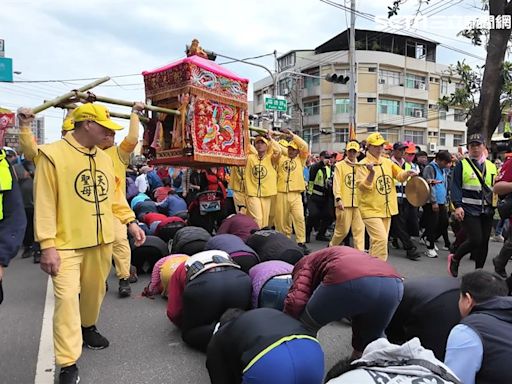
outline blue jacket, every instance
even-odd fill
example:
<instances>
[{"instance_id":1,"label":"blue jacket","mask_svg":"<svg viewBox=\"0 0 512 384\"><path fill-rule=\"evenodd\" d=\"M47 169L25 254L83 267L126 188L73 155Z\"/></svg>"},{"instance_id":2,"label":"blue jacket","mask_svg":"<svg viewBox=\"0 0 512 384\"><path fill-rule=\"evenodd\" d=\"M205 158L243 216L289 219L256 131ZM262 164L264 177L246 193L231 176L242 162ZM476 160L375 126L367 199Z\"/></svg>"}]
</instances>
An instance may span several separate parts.
<instances>
[{"instance_id":1,"label":"blue jacket","mask_svg":"<svg viewBox=\"0 0 512 384\"><path fill-rule=\"evenodd\" d=\"M423 172L423 176L426 180L431 179L441 181L441 183L431 185L431 197L430 202L440 204L447 204L447 192L448 188L447 179L447 174L446 170L442 170L434 160L424 168Z\"/></svg>"},{"instance_id":2,"label":"blue jacket","mask_svg":"<svg viewBox=\"0 0 512 384\"><path fill-rule=\"evenodd\" d=\"M174 216L178 212L187 210L187 204L184 199L179 196L175 194L174 195L170 195L162 202L157 204L157 206L165 210L168 217Z\"/></svg>"},{"instance_id":3,"label":"blue jacket","mask_svg":"<svg viewBox=\"0 0 512 384\"><path fill-rule=\"evenodd\" d=\"M22 196L19 185L16 179L11 166L9 166L13 181L11 190L3 192L3 218L0 222L0 265L7 267L11 259L15 257L23 241L25 230L27 223Z\"/></svg>"}]
</instances>

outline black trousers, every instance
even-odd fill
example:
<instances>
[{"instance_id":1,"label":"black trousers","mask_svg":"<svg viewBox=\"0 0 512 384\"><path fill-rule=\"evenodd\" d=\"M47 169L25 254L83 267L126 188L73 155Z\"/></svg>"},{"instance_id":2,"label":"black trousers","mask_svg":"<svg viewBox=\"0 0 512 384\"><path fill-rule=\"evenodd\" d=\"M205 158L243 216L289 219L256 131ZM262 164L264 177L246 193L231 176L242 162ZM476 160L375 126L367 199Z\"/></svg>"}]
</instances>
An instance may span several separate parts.
<instances>
[{"instance_id":1,"label":"black trousers","mask_svg":"<svg viewBox=\"0 0 512 384\"><path fill-rule=\"evenodd\" d=\"M229 308L238 308L246 310L250 308L252 287L250 277L243 271L231 268L222 271L206 272L187 283L183 295L182 340L191 347L205 352L213 333L214 329L222 314Z\"/></svg>"},{"instance_id":2,"label":"black trousers","mask_svg":"<svg viewBox=\"0 0 512 384\"><path fill-rule=\"evenodd\" d=\"M510 226L509 226L507 238L500 252L493 260L495 266L495 270L501 272L505 271L505 267L512 256L512 231Z\"/></svg>"},{"instance_id":3,"label":"black trousers","mask_svg":"<svg viewBox=\"0 0 512 384\"><path fill-rule=\"evenodd\" d=\"M27 224L25 232L23 241L23 245L26 247L31 247L34 243L34 208L32 207L25 207L25 212L27 220Z\"/></svg>"},{"instance_id":4,"label":"black trousers","mask_svg":"<svg viewBox=\"0 0 512 384\"><path fill-rule=\"evenodd\" d=\"M424 235L427 240L428 244L428 249L434 249L435 245L435 241L442 235L446 245L450 244L447 231L448 227L448 215L446 206L440 203L438 212L434 212L432 208L432 204L426 204L423 208L424 221L425 227L425 231Z\"/></svg>"},{"instance_id":5,"label":"black trousers","mask_svg":"<svg viewBox=\"0 0 512 384\"><path fill-rule=\"evenodd\" d=\"M413 208L405 198L398 204L399 214L392 217L391 230L391 236L399 239L402 243L405 250L409 250L415 247L410 237L407 225L410 214L410 210Z\"/></svg>"},{"instance_id":6,"label":"black trousers","mask_svg":"<svg viewBox=\"0 0 512 384\"><path fill-rule=\"evenodd\" d=\"M471 259L475 261L475 269L483 268L487 257L488 251L489 240L492 227L493 218L489 215L471 216L466 215L462 223L462 228L466 235L466 239L457 249L454 255L455 260L460 261L467 253L471 253Z\"/></svg>"},{"instance_id":7,"label":"black trousers","mask_svg":"<svg viewBox=\"0 0 512 384\"><path fill-rule=\"evenodd\" d=\"M318 235L323 236L325 235L327 229L332 222L332 218L329 205L329 199L321 199L317 200L313 197L308 197L307 207L308 211L308 214L306 222L306 236L310 236L312 230L315 228L318 230Z\"/></svg>"}]
</instances>

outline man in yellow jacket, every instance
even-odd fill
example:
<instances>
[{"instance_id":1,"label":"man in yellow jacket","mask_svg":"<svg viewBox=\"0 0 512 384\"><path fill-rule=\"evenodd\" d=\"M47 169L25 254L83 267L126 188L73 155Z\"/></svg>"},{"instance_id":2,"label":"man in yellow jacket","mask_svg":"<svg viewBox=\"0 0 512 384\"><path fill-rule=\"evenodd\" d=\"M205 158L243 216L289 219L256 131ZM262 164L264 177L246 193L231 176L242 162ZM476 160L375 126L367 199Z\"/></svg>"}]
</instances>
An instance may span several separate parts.
<instances>
[{"instance_id":1,"label":"man in yellow jacket","mask_svg":"<svg viewBox=\"0 0 512 384\"><path fill-rule=\"evenodd\" d=\"M337 246L343 241L348 234L352 229L353 247L364 252L364 235L365 229L359 208L359 192L356 186L356 167L357 157L359 153L360 147L357 141L350 141L347 145L345 159L336 163L335 167L333 183L333 191L335 200L336 216L336 221L334 233L329 246Z\"/></svg>"},{"instance_id":2,"label":"man in yellow jacket","mask_svg":"<svg viewBox=\"0 0 512 384\"><path fill-rule=\"evenodd\" d=\"M258 135L254 141L254 147L249 155L245 169L246 192L247 214L253 218L260 228L268 226L270 213L272 196L277 195L277 173L275 168L278 164L281 153L281 149L278 143L271 138L272 131L269 131L269 136Z\"/></svg>"},{"instance_id":3,"label":"man in yellow jacket","mask_svg":"<svg viewBox=\"0 0 512 384\"><path fill-rule=\"evenodd\" d=\"M35 235L42 248L41 268L52 277L55 297L55 307L53 321L54 346L57 365L61 366L59 383L74 383L79 381L76 363L81 354L83 344L92 349L102 349L108 347L109 341L96 330L96 325L105 291L105 282L111 267L112 244L115 238L113 216L117 217L128 229L138 247L145 241L145 234L139 227L121 191L111 158L96 147L122 127L112 121L106 108L97 104L86 103L74 112L75 130L57 142L39 147L34 185L35 207ZM29 126L34 114L25 108L22 117Z\"/></svg>"},{"instance_id":4,"label":"man in yellow jacket","mask_svg":"<svg viewBox=\"0 0 512 384\"><path fill-rule=\"evenodd\" d=\"M126 200L126 171L130 161L130 157L138 142L140 120L139 122L139 115L144 109L144 103L138 102L133 105L130 117L129 131L127 135L119 145L114 145L114 136L110 135L106 137L106 140L97 146L108 154L112 160L114 165L115 176L120 182L120 188ZM119 280L119 287L118 291L120 297L129 297L131 294L131 288L129 283L131 260L131 251L127 237L127 233L126 226L121 223L118 219L114 217L114 221L115 239L113 245L113 258L116 270L116 275Z\"/></svg>"},{"instance_id":5,"label":"man in yellow jacket","mask_svg":"<svg viewBox=\"0 0 512 384\"><path fill-rule=\"evenodd\" d=\"M245 172L245 168L243 167L233 166L228 168L230 172L229 177L229 185L233 193L233 199L236 213L246 214L246 206L247 208L246 199L246 193Z\"/></svg>"},{"instance_id":6,"label":"man in yellow jacket","mask_svg":"<svg viewBox=\"0 0 512 384\"><path fill-rule=\"evenodd\" d=\"M287 146L286 154L281 156L278 164L277 177L277 192L275 218L275 225L277 230L291 238L292 228L292 224L295 231L297 244L302 247L307 254L309 252L305 244L305 222L304 209L302 201L302 193L305 189L304 175L304 168L309 153L307 143L289 130L284 130L285 133L291 136L291 141L285 143Z\"/></svg>"},{"instance_id":7,"label":"man in yellow jacket","mask_svg":"<svg viewBox=\"0 0 512 384\"><path fill-rule=\"evenodd\" d=\"M135 148L138 142L139 129L140 121L138 116L144 108L144 104L140 102L134 104L130 118L129 130L128 134L118 146L114 145L114 136L108 136L105 142L100 143L98 147L106 152L111 158L114 164L115 176L119 180L122 193L126 196L126 170L129 164L131 154ZM127 237L126 227L120 223L118 219L114 218L115 230L115 240L113 244L113 257L116 270L116 275L119 280L119 297L129 297L131 294L131 288L129 284L130 271L131 251ZM24 121L20 127L20 145L24 154L25 158L32 161L37 155L39 149L30 127ZM73 111L70 111L63 122L61 136L64 137L74 129L74 124Z\"/></svg>"},{"instance_id":8,"label":"man in yellow jacket","mask_svg":"<svg viewBox=\"0 0 512 384\"><path fill-rule=\"evenodd\" d=\"M388 239L392 216L398 214L397 196L394 183L394 179L402 182L418 174L411 170L405 171L389 159L382 157L383 147L387 142L380 133L374 132L367 139L368 150L366 156L360 163L366 166L358 166L356 174L356 185L360 191L359 200L359 209L365 226L370 236L370 255L386 260L388 256Z\"/></svg>"}]
</instances>

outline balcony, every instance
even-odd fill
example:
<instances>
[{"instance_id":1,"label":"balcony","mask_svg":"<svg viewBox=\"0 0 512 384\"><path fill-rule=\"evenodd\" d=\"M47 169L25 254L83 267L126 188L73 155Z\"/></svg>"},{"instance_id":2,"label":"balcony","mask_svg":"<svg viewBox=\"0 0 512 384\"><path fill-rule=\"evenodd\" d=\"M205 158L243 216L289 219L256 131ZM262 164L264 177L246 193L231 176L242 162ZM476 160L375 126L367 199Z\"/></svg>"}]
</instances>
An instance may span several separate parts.
<instances>
[{"instance_id":1,"label":"balcony","mask_svg":"<svg viewBox=\"0 0 512 384\"><path fill-rule=\"evenodd\" d=\"M305 98L315 96L320 96L320 86L316 86L312 87L304 88L303 91L302 97Z\"/></svg>"},{"instance_id":2,"label":"balcony","mask_svg":"<svg viewBox=\"0 0 512 384\"><path fill-rule=\"evenodd\" d=\"M423 117L415 117L399 115L379 114L378 123L386 125L402 126L402 125L406 126L422 128L427 128L427 120Z\"/></svg>"},{"instance_id":3,"label":"balcony","mask_svg":"<svg viewBox=\"0 0 512 384\"><path fill-rule=\"evenodd\" d=\"M454 121L453 116L446 116L448 117L444 120L439 119L439 127L441 130L445 130L466 131L467 127L466 126L466 122L464 121L460 122L456 121Z\"/></svg>"},{"instance_id":4,"label":"balcony","mask_svg":"<svg viewBox=\"0 0 512 384\"><path fill-rule=\"evenodd\" d=\"M320 115L318 114L316 115L307 115L303 117L303 126L319 125L320 123Z\"/></svg>"},{"instance_id":5,"label":"balcony","mask_svg":"<svg viewBox=\"0 0 512 384\"><path fill-rule=\"evenodd\" d=\"M378 84L378 93L382 95L389 95L399 97L404 97L408 98L424 100L428 100L428 90L426 89L408 88L401 85L396 85Z\"/></svg>"}]
</instances>

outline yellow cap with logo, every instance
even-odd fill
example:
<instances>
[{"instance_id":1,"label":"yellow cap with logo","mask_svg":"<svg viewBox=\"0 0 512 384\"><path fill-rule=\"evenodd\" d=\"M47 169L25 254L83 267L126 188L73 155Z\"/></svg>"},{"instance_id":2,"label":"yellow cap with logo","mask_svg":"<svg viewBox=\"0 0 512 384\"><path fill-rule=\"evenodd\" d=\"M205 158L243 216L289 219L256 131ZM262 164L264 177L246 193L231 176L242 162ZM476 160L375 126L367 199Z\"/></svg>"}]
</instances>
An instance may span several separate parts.
<instances>
[{"instance_id":1,"label":"yellow cap with logo","mask_svg":"<svg viewBox=\"0 0 512 384\"><path fill-rule=\"evenodd\" d=\"M107 108L99 104L86 103L75 109L73 116L75 122L87 121L87 120L96 122L98 124L108 129L116 131L124 128L111 120L109 112Z\"/></svg>"},{"instance_id":2,"label":"yellow cap with logo","mask_svg":"<svg viewBox=\"0 0 512 384\"><path fill-rule=\"evenodd\" d=\"M360 148L359 143L355 141L350 141L347 145L346 147L346 151L352 150L356 150L354 151L359 152Z\"/></svg>"},{"instance_id":3,"label":"yellow cap with logo","mask_svg":"<svg viewBox=\"0 0 512 384\"><path fill-rule=\"evenodd\" d=\"M293 141L292 141L288 143L287 146L288 148L292 148L296 150L300 149L299 148L297 144L298 143L296 143Z\"/></svg>"},{"instance_id":4,"label":"yellow cap with logo","mask_svg":"<svg viewBox=\"0 0 512 384\"><path fill-rule=\"evenodd\" d=\"M264 136L260 135L259 135L254 138L254 143L259 142L257 141L261 141L265 143L266 144L268 144L268 141Z\"/></svg>"},{"instance_id":5,"label":"yellow cap with logo","mask_svg":"<svg viewBox=\"0 0 512 384\"><path fill-rule=\"evenodd\" d=\"M386 144L387 142L379 132L374 132L368 136L367 140L366 140L368 145L376 146L380 146Z\"/></svg>"}]
</instances>

